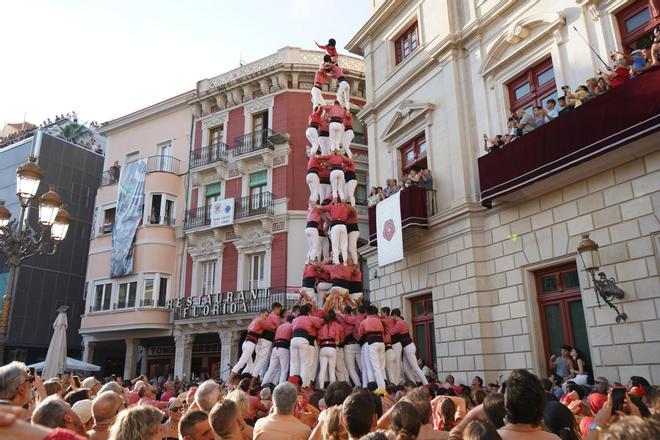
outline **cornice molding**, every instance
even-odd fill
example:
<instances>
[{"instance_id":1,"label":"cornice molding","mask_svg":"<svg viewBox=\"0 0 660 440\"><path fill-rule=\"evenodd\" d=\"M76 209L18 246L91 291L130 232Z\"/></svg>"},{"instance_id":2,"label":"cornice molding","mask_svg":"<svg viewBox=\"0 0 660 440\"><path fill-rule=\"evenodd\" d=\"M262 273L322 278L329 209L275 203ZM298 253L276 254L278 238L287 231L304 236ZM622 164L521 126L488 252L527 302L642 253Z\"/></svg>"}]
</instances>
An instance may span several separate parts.
<instances>
[{"instance_id":1,"label":"cornice molding","mask_svg":"<svg viewBox=\"0 0 660 440\"><path fill-rule=\"evenodd\" d=\"M381 135L381 140L389 143L396 137L406 131L407 128L411 126L421 118L432 112L435 108L434 104L429 102L423 103L416 103L411 100L406 100L402 102L397 110L391 118L390 121Z\"/></svg>"}]
</instances>

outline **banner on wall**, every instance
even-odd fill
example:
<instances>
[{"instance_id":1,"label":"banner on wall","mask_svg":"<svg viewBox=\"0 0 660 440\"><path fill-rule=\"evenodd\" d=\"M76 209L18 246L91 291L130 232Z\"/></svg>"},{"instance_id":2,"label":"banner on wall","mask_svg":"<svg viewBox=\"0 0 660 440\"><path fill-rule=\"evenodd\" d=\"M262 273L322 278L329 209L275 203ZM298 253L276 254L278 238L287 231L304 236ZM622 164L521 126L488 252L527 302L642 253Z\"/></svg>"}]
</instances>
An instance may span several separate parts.
<instances>
[{"instance_id":1,"label":"banner on wall","mask_svg":"<svg viewBox=\"0 0 660 440\"><path fill-rule=\"evenodd\" d=\"M210 219L211 221L211 227L219 227L223 226L232 225L234 220L234 198L229 198L227 199L219 200L212 202L211 207Z\"/></svg>"},{"instance_id":2,"label":"banner on wall","mask_svg":"<svg viewBox=\"0 0 660 440\"><path fill-rule=\"evenodd\" d=\"M403 239L400 202L400 192L397 192L376 205L376 210L378 262L379 267L399 261L403 259Z\"/></svg>"},{"instance_id":3,"label":"banner on wall","mask_svg":"<svg viewBox=\"0 0 660 440\"><path fill-rule=\"evenodd\" d=\"M122 168L118 186L117 204L115 214L115 220L112 231L111 277L116 277L128 275L132 272L133 260L134 240L137 228L141 222L144 208L144 186L147 166L146 159L128 163Z\"/></svg>"}]
</instances>

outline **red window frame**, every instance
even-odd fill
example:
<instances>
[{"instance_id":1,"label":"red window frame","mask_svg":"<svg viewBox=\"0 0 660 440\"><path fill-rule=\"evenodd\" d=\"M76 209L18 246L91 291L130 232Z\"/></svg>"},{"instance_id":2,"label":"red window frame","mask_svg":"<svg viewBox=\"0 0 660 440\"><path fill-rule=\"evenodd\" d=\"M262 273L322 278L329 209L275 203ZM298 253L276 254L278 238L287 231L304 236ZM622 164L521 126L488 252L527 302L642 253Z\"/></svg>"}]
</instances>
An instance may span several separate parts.
<instances>
[{"instance_id":1,"label":"red window frame","mask_svg":"<svg viewBox=\"0 0 660 440\"><path fill-rule=\"evenodd\" d=\"M406 58L412 54L419 46L419 41L418 22L416 21L407 29L394 41L395 53L395 64L399 64Z\"/></svg>"},{"instance_id":2,"label":"red window frame","mask_svg":"<svg viewBox=\"0 0 660 440\"><path fill-rule=\"evenodd\" d=\"M506 84L509 95L510 111L512 113L522 108L524 109L533 106L538 106L542 105L542 100L556 92L556 77L539 86L538 78L541 74L553 68L552 60L547 58L524 72ZM529 83L530 92L517 99L515 95L515 90L527 83Z\"/></svg>"},{"instance_id":3,"label":"red window frame","mask_svg":"<svg viewBox=\"0 0 660 440\"><path fill-rule=\"evenodd\" d=\"M402 170L405 175L408 172L427 157L428 146L425 137L425 133L418 136L405 145L400 148L402 166ZM412 151L414 157L410 160L406 159L407 154ZM426 145L425 151L420 151L420 146Z\"/></svg>"},{"instance_id":4,"label":"red window frame","mask_svg":"<svg viewBox=\"0 0 660 440\"><path fill-rule=\"evenodd\" d=\"M412 336L417 348L417 353L418 357L422 357L419 353L426 353L429 355L424 360L430 368L434 368L435 362L435 330L433 314L433 302L431 294L421 296L410 299L412 328ZM424 338L425 344L420 345L420 338L416 329L421 323L424 327ZM417 304L422 304L422 314L416 313Z\"/></svg>"},{"instance_id":5,"label":"red window frame","mask_svg":"<svg viewBox=\"0 0 660 440\"><path fill-rule=\"evenodd\" d=\"M562 328L564 335L564 343L575 346L575 341L573 329L570 323L570 313L568 308L568 304L573 301L582 300L581 291L579 286L571 288L564 286L563 273L578 271L575 262L563 265L554 267L538 271L534 273L541 326L546 367L549 375L551 369L548 363L551 353L547 322L544 310L544 306L558 304L560 307L562 322ZM550 275L555 275L557 290L550 292L544 292L542 286L542 279Z\"/></svg>"},{"instance_id":6,"label":"red window frame","mask_svg":"<svg viewBox=\"0 0 660 440\"><path fill-rule=\"evenodd\" d=\"M655 27L660 24L660 14L654 18L653 11L660 11L660 1L656 0L639 0L616 14L622 45L628 50L632 49L630 45L648 33L652 32ZM629 32L626 27L626 21L643 11L645 9L649 9L650 20L643 25Z\"/></svg>"}]
</instances>

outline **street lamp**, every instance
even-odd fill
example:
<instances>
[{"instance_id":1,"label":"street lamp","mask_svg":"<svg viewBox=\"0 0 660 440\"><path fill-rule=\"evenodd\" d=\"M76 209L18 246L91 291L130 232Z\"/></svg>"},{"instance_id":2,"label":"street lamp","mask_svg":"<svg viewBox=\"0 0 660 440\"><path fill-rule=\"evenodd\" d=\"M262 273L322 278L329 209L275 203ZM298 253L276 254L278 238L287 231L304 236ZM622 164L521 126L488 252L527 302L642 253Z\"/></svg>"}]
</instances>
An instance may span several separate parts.
<instances>
[{"instance_id":1,"label":"street lamp","mask_svg":"<svg viewBox=\"0 0 660 440\"><path fill-rule=\"evenodd\" d=\"M582 235L582 240L578 245L577 250L580 256L584 271L588 272L591 277L595 292L597 293L597 298L598 306L601 307L600 299L602 298L606 304L617 312L616 322L626 321L628 317L626 313L620 312L616 305L612 303L612 299L622 299L624 296L624 291L616 285L616 281L613 277L608 279L604 272L598 272L600 263L598 248L598 244L589 238L589 234L586 233Z\"/></svg>"},{"instance_id":2,"label":"street lamp","mask_svg":"<svg viewBox=\"0 0 660 440\"><path fill-rule=\"evenodd\" d=\"M18 220L11 218L11 212L4 206L5 201L0 200L0 252L4 257L9 268L6 291L2 305L2 313L0 317L0 358L3 354L3 346L6 341L12 300L18 268L25 259L39 254L52 255L56 252L58 246L65 238L70 222L70 215L63 207L62 201L53 187L40 197L38 209L40 230L37 231L30 226L26 218L29 207L36 194L43 176L43 171L36 162L37 158L31 155L28 162L17 169L17 195L20 205L20 215Z\"/></svg>"}]
</instances>

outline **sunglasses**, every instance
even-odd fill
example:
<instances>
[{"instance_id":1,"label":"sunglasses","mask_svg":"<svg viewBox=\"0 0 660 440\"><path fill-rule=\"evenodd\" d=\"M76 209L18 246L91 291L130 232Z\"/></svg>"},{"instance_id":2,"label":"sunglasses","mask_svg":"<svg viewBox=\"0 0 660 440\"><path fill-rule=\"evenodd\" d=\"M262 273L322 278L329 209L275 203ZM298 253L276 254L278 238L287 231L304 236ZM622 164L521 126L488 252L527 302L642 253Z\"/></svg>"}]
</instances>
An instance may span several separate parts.
<instances>
[{"instance_id":1,"label":"sunglasses","mask_svg":"<svg viewBox=\"0 0 660 440\"><path fill-rule=\"evenodd\" d=\"M173 407L169 409L169 412L172 412L177 413L183 411L183 407Z\"/></svg>"}]
</instances>

